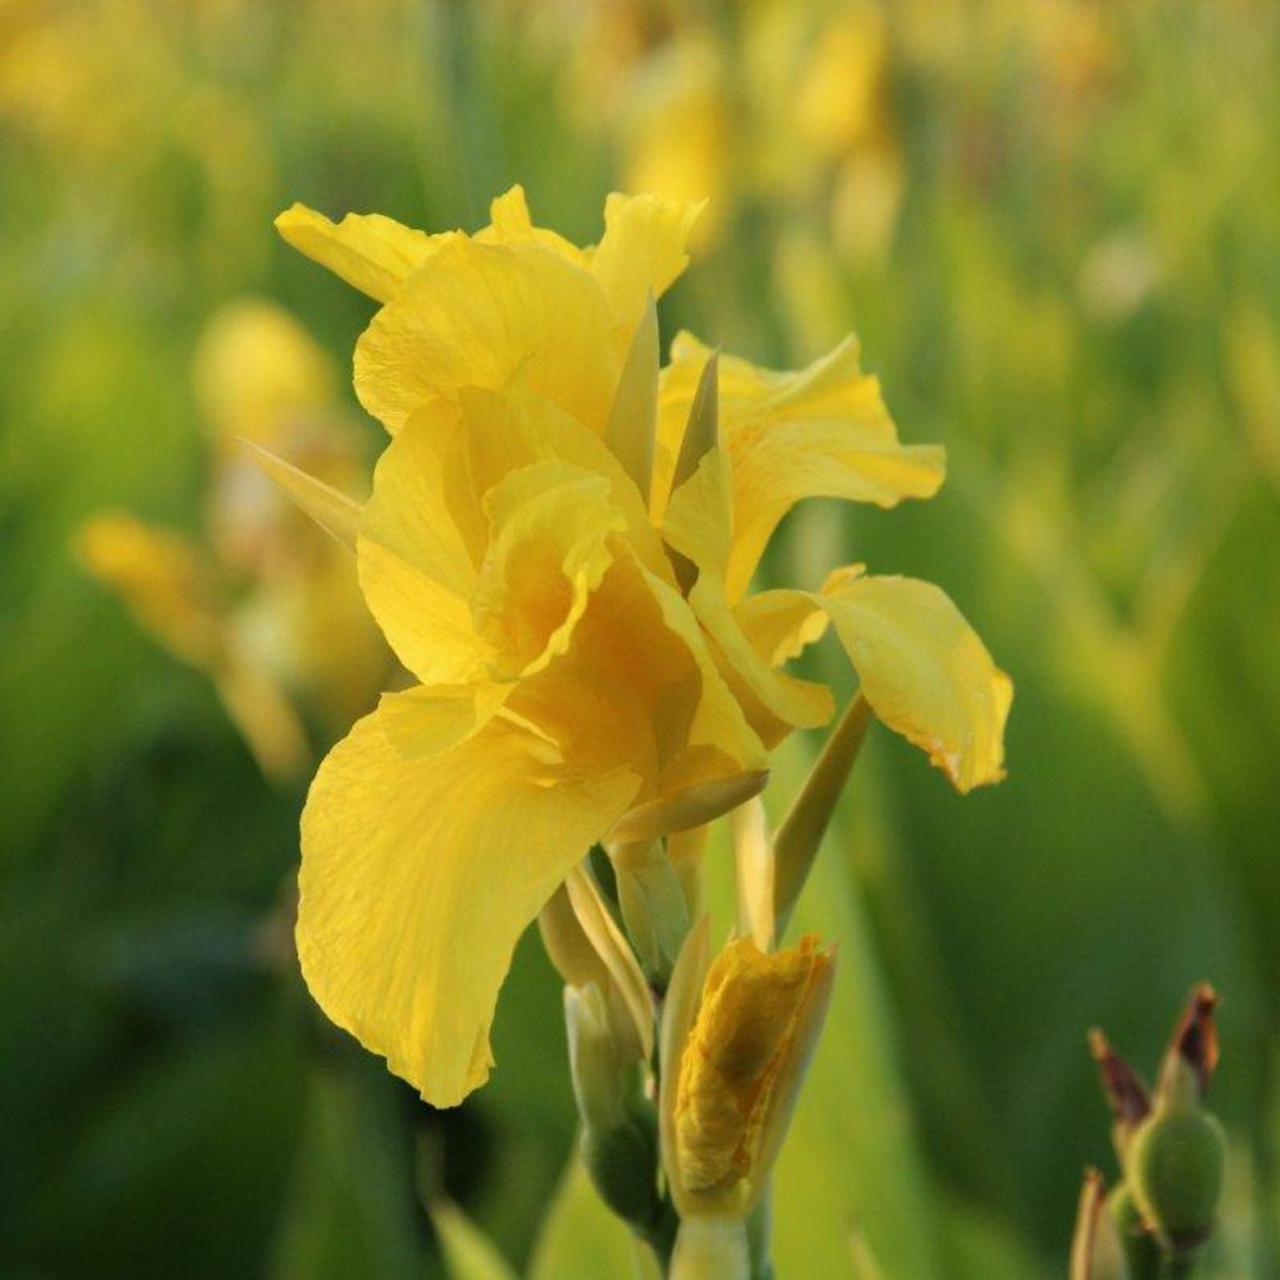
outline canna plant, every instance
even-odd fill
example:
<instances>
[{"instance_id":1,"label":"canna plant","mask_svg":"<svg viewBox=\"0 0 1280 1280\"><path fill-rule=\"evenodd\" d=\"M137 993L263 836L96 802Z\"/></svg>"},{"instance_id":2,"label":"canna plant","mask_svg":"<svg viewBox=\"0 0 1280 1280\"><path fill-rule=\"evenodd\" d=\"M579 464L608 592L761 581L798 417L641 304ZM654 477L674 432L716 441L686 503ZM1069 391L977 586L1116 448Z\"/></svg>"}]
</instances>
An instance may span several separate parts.
<instances>
[{"instance_id":1,"label":"canna plant","mask_svg":"<svg viewBox=\"0 0 1280 1280\"><path fill-rule=\"evenodd\" d=\"M1003 733L1013 687L944 592L925 582L839 567L816 589L749 589L763 550L786 511L808 496L837 497L887 506L936 493L945 473L940 447L902 444L852 338L799 373L765 371L680 335L660 369L656 300L683 270L700 204L610 195L599 244L584 249L533 223L519 186L493 202L490 224L478 232L429 235L375 214L330 220L297 204L276 222L286 240L382 304L355 348L355 391L391 436L361 504L258 447L259 462L353 554L362 595L415 684L385 696L320 765L304 809L297 946L305 981L324 1011L437 1106L454 1106L490 1075L489 1027L516 940L534 919L565 982L571 1066L587 1165L602 1198L652 1246L668 1275L768 1276L768 1181L834 982L834 948L815 937L777 946L838 794L873 718L917 744L961 793L1003 777ZM822 727L836 715L832 691L785 668L830 627L843 645L861 682L776 836L768 834L758 798L769 780L769 752L795 729ZM736 933L717 954L701 904L701 862L709 823L731 814L741 903Z\"/></svg>"}]
</instances>

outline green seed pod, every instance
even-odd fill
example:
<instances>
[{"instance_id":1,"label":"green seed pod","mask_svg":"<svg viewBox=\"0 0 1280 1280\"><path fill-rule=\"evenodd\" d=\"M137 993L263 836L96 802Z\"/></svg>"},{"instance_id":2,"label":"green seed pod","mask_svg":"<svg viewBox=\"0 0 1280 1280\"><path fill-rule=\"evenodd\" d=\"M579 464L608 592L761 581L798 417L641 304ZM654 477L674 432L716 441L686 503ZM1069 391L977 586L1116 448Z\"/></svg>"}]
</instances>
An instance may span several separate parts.
<instances>
[{"instance_id":1,"label":"green seed pod","mask_svg":"<svg viewBox=\"0 0 1280 1280\"><path fill-rule=\"evenodd\" d=\"M1129 1280L1159 1280L1162 1264L1161 1250L1154 1235L1145 1222L1127 1183L1121 1183L1114 1188L1107 1200L1107 1208L1126 1264Z\"/></svg>"},{"instance_id":2,"label":"green seed pod","mask_svg":"<svg viewBox=\"0 0 1280 1280\"><path fill-rule=\"evenodd\" d=\"M1225 1137L1218 1120L1198 1106L1159 1108L1136 1130L1128 1151L1127 1177L1136 1206L1166 1252L1182 1253L1206 1240L1213 1226L1223 1186L1226 1149Z\"/></svg>"}]
</instances>

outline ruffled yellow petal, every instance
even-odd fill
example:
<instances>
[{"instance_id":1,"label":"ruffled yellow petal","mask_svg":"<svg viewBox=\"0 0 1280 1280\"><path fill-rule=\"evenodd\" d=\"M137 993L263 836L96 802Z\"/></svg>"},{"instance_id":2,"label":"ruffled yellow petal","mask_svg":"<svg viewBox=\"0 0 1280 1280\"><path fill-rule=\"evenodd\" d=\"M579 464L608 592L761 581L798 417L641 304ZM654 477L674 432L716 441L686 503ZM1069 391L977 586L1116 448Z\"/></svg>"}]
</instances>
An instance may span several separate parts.
<instances>
[{"instance_id":1,"label":"ruffled yellow petal","mask_svg":"<svg viewBox=\"0 0 1280 1280\"><path fill-rule=\"evenodd\" d=\"M960 792L1003 778L1003 733L1013 694L1012 682L994 663L984 644L944 592L930 583L897 576L857 576L857 569L834 574L820 597L860 679L862 692L879 719L925 751Z\"/></svg>"},{"instance_id":2,"label":"ruffled yellow petal","mask_svg":"<svg viewBox=\"0 0 1280 1280\"><path fill-rule=\"evenodd\" d=\"M496 676L511 678L532 674L567 651L574 629L613 559L609 535L625 530L624 517L608 502L608 478L551 460L513 470L487 493L484 503L494 533L478 575L471 608L477 630L491 646Z\"/></svg>"},{"instance_id":3,"label":"ruffled yellow petal","mask_svg":"<svg viewBox=\"0 0 1280 1280\"><path fill-rule=\"evenodd\" d=\"M367 602L399 658L425 682L466 682L496 663L511 676L547 650L552 633L565 622L564 641L611 556L606 535L623 531L636 556L656 574L671 571L635 486L598 437L539 393L518 384L500 394L465 388L456 407L424 410L397 435L378 463L358 542L359 577ZM550 594L572 583L573 606L548 625ZM540 559L534 532L546 530ZM529 649L537 636L543 648Z\"/></svg>"},{"instance_id":4,"label":"ruffled yellow petal","mask_svg":"<svg viewBox=\"0 0 1280 1280\"><path fill-rule=\"evenodd\" d=\"M816 603L810 593L788 589L774 589L747 596L734 607L734 617L756 652L772 666L779 666L796 657L825 634L829 621L826 612Z\"/></svg>"},{"instance_id":5,"label":"ruffled yellow petal","mask_svg":"<svg viewBox=\"0 0 1280 1280\"><path fill-rule=\"evenodd\" d=\"M546 696L546 709L533 716L545 724L555 715L554 679L574 679L575 692L557 695L559 701L593 702L599 730L598 752L619 752L645 779L636 814L621 822L610 838L643 840L706 822L759 790L768 773L765 751L717 667L704 636L687 602L671 584L644 569L625 543L616 544L616 558L576 628L572 652L544 675L522 686L521 697Z\"/></svg>"},{"instance_id":6,"label":"ruffled yellow petal","mask_svg":"<svg viewBox=\"0 0 1280 1280\"><path fill-rule=\"evenodd\" d=\"M788 374L761 369L735 357L720 357L720 439L732 465L733 542L725 575L726 597L732 605L743 595L771 533L792 505L808 496L836 497L891 506L906 497L931 497L944 477L944 451L938 446L902 446L881 398L878 380L860 373L857 342L852 337L804 370ZM659 404L659 433L652 507L661 518L699 374L710 352L688 334L680 334L672 347L672 362L663 373Z\"/></svg>"},{"instance_id":7,"label":"ruffled yellow petal","mask_svg":"<svg viewBox=\"0 0 1280 1280\"><path fill-rule=\"evenodd\" d=\"M688 245L691 233L707 202L666 199L651 195L628 196L615 193L608 196L605 205L605 232L592 257L590 268L619 317L630 326L637 322L649 293L659 298L689 264Z\"/></svg>"},{"instance_id":8,"label":"ruffled yellow petal","mask_svg":"<svg viewBox=\"0 0 1280 1280\"><path fill-rule=\"evenodd\" d=\"M486 647L474 629L469 601L476 577L471 552L450 515L448 496L456 476L447 433L427 430L425 426L402 433L382 455L375 470L373 492L364 510L357 538L357 565L362 592L380 628L402 663L425 683L463 683L477 678L485 669Z\"/></svg>"},{"instance_id":9,"label":"ruffled yellow petal","mask_svg":"<svg viewBox=\"0 0 1280 1280\"><path fill-rule=\"evenodd\" d=\"M546 761L529 732L499 717L435 755L406 757L396 749L382 708L360 721L325 760L312 786L302 821L303 856L297 942L303 973L311 992L331 1019L348 1030L437 1106L454 1106L486 1079L492 1064L488 1035L496 1000L515 942L573 865L629 802L638 780L626 771Z\"/></svg>"},{"instance_id":10,"label":"ruffled yellow petal","mask_svg":"<svg viewBox=\"0 0 1280 1280\"><path fill-rule=\"evenodd\" d=\"M485 242L512 244L536 244L554 251L575 265L585 267L589 264L590 254L550 229L539 227L533 224L522 185L516 184L505 193L492 201L490 208L490 225L477 233L475 239Z\"/></svg>"},{"instance_id":11,"label":"ruffled yellow petal","mask_svg":"<svg viewBox=\"0 0 1280 1280\"><path fill-rule=\"evenodd\" d=\"M430 270L415 274L375 317L358 342L355 357L355 387L362 404L394 434L415 410L437 401L456 402L461 387L500 389L518 369L532 386L599 434L604 432L625 353L625 336L596 280L558 253L536 245L483 243L456 236L434 254Z\"/></svg>"},{"instance_id":12,"label":"ruffled yellow petal","mask_svg":"<svg viewBox=\"0 0 1280 1280\"><path fill-rule=\"evenodd\" d=\"M498 394L467 388L459 396L461 411L456 430L463 464L451 508L463 526L475 529L474 518L463 509L478 510L487 492L514 469L554 460L607 479L607 501L623 515L628 542L647 569L670 578L670 567L658 535L649 523L644 502L636 485L600 437L535 389L521 375ZM435 414L424 415L430 430L440 430Z\"/></svg>"},{"instance_id":13,"label":"ruffled yellow petal","mask_svg":"<svg viewBox=\"0 0 1280 1280\"><path fill-rule=\"evenodd\" d=\"M456 232L434 236L406 226L382 214L348 214L338 223L297 202L274 220L277 230L292 247L333 272L350 285L384 304L394 297L411 274L443 244L456 237Z\"/></svg>"}]
</instances>

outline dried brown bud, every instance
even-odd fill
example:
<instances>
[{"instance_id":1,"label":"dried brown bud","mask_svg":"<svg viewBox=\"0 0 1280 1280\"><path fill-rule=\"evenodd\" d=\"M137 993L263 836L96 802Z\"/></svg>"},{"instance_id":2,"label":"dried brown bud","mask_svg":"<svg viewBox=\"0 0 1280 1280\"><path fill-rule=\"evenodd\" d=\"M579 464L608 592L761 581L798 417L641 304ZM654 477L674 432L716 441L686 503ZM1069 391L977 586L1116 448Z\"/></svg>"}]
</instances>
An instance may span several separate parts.
<instances>
[{"instance_id":1,"label":"dried brown bud","mask_svg":"<svg viewBox=\"0 0 1280 1280\"><path fill-rule=\"evenodd\" d=\"M1098 1065L1102 1089L1115 1118L1116 1125L1130 1133L1151 1111L1150 1093L1145 1083L1129 1064L1115 1052L1104 1032L1097 1028L1092 1028L1088 1037L1090 1050Z\"/></svg>"},{"instance_id":2,"label":"dried brown bud","mask_svg":"<svg viewBox=\"0 0 1280 1280\"><path fill-rule=\"evenodd\" d=\"M1176 1028L1166 1058L1176 1055L1191 1067L1198 1079L1201 1095L1205 1093L1219 1058L1219 1043L1215 1017L1218 997L1210 983L1200 983L1192 991L1185 1010Z\"/></svg>"}]
</instances>

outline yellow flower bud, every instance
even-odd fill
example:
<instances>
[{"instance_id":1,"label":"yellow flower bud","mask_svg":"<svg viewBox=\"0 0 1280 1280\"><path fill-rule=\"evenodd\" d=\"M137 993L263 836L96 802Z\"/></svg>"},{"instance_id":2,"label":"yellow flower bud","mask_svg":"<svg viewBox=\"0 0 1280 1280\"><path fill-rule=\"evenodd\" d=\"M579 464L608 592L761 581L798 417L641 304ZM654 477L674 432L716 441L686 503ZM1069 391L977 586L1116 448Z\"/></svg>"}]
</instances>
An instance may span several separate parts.
<instances>
[{"instance_id":1,"label":"yellow flower bud","mask_svg":"<svg viewBox=\"0 0 1280 1280\"><path fill-rule=\"evenodd\" d=\"M682 1218L705 1216L745 1218L761 1195L786 1131L807 1063L824 1021L834 973L834 953L809 934L793 948L767 955L748 937L732 941L708 967L695 1012L691 989L703 966L695 962L678 966L669 995L670 1025L664 1026L661 1112L664 1159L673 1199ZM688 951L705 950L705 927L691 932Z\"/></svg>"}]
</instances>

